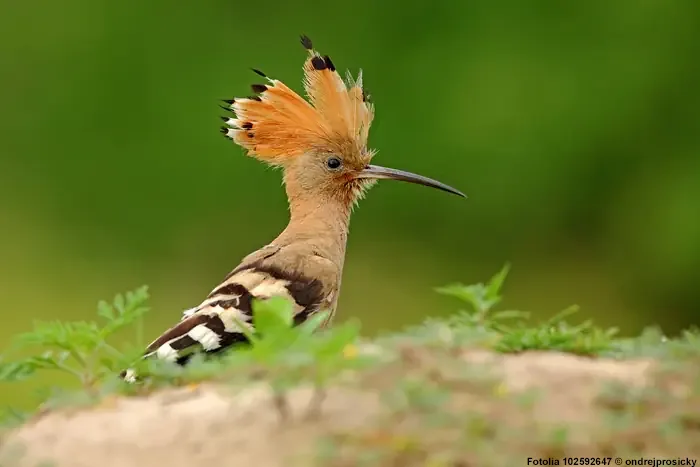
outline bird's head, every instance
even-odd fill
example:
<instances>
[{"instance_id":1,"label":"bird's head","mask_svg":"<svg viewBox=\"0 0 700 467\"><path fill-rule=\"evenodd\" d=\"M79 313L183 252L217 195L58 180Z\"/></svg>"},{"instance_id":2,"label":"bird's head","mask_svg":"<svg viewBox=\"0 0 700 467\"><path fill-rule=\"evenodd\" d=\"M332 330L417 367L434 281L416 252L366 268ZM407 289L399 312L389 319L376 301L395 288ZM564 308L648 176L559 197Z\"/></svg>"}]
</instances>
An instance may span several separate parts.
<instances>
[{"instance_id":1,"label":"bird's head","mask_svg":"<svg viewBox=\"0 0 700 467\"><path fill-rule=\"evenodd\" d=\"M370 164L375 152L367 147L368 134L374 115L373 106L363 88L361 71L356 80L348 74L347 83L342 80L330 58L315 51L309 38L302 35L301 42L310 54L304 65L304 86L310 101L304 99L280 81L268 78L259 70L252 70L267 79L268 84L256 84L251 87L257 95L225 101L235 114L233 118L222 117L228 125L221 128L222 133L247 150L248 154L271 165L283 168L288 195L292 198L311 196L317 199L335 200L351 206L361 198L367 189L379 179L402 180L439 189L465 197L460 191L435 180L408 172Z\"/></svg>"}]
</instances>

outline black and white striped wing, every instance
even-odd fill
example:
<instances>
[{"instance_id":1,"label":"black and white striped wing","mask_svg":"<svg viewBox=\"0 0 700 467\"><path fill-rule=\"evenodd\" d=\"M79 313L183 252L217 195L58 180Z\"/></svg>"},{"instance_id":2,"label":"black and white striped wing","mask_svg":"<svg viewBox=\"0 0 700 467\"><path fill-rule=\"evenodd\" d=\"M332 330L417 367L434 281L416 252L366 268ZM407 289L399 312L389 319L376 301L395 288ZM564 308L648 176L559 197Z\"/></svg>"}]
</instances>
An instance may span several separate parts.
<instances>
[{"instance_id":1,"label":"black and white striped wing","mask_svg":"<svg viewBox=\"0 0 700 467\"><path fill-rule=\"evenodd\" d=\"M245 342L246 338L239 326L243 325L252 331L252 303L253 293L244 286L237 284L232 284L225 292L209 297L197 307L187 310L182 320L176 325L164 332L147 347L145 357L155 356L160 359L181 363L184 352L194 347L199 347L206 352L213 352L239 342Z\"/></svg>"},{"instance_id":2,"label":"black and white striped wing","mask_svg":"<svg viewBox=\"0 0 700 467\"><path fill-rule=\"evenodd\" d=\"M234 271L219 285L210 294L199 306L185 311L182 319L179 323L162 334L147 347L145 357L153 356L168 361L185 364L193 348L209 353L216 352L234 344L248 341L239 326L246 326L249 331L255 332L252 321L252 300L281 296L291 299L294 303L295 323L298 324L320 309L325 298L322 285L318 280L310 279L298 274L290 274L278 268L257 265Z\"/></svg>"}]
</instances>

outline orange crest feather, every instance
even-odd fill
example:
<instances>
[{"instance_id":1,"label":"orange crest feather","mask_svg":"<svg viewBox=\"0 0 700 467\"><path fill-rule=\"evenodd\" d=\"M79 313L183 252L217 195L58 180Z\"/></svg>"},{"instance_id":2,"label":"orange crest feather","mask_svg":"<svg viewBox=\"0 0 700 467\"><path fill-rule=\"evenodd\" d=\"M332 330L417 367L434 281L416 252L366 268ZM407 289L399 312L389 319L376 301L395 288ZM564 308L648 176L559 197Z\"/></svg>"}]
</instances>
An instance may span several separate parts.
<instances>
[{"instance_id":1,"label":"orange crest feather","mask_svg":"<svg viewBox=\"0 0 700 467\"><path fill-rule=\"evenodd\" d=\"M368 135L374 113L372 104L368 102L362 87L361 70L356 81L348 74L347 84L343 81L329 57L319 55L312 47L311 41L303 35L300 42L309 50L309 56L304 65L304 86L310 102L308 102L280 81L268 78L269 85L253 85L253 89L259 96L235 99L227 102L235 113L235 118L225 119L230 128L223 127L222 132L248 151L248 154L275 165L281 164L286 158L300 155L312 149L333 152L351 145L360 153L365 152ZM264 77L262 72L253 70Z\"/></svg>"}]
</instances>

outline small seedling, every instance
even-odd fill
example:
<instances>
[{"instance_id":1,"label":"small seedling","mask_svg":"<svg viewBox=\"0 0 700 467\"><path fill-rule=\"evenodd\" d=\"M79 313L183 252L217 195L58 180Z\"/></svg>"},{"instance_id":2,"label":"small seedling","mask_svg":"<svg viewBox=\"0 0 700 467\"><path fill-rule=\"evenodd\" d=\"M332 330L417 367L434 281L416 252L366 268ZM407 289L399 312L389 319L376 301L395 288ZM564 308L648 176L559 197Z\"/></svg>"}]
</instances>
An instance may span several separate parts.
<instances>
[{"instance_id":1,"label":"small seedling","mask_svg":"<svg viewBox=\"0 0 700 467\"><path fill-rule=\"evenodd\" d=\"M500 292L504 282L510 270L510 264L506 264L503 268L490 279L486 284L482 283L467 285L457 283L441 287L435 289L438 293L455 297L467 303L471 309L466 311L462 310L447 321L456 324L470 324L475 327L479 326L489 329L497 328L500 323L505 320L528 318L528 313L508 310L499 312L492 312L493 307L499 303L502 299Z\"/></svg>"}]
</instances>

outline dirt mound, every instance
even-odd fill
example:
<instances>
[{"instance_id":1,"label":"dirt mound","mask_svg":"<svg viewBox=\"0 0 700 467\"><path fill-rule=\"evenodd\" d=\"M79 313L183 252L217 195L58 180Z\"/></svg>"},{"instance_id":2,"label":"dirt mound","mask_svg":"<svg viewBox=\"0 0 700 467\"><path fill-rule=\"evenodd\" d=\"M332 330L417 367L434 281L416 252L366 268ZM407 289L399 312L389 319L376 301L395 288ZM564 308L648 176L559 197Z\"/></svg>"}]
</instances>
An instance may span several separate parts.
<instances>
[{"instance_id":1,"label":"dirt mound","mask_svg":"<svg viewBox=\"0 0 700 467\"><path fill-rule=\"evenodd\" d=\"M669 457L700 456L699 396L690 389L698 370L681 370L661 381L656 363L645 359L622 361L586 358L550 352L532 352L515 355L502 355L479 350L463 351L446 357L444 353L422 349L405 349L397 359L328 388L318 414L310 412L315 392L302 386L287 393L288 417L282 420L280 409L264 384L234 388L219 383L163 390L144 397L114 397L95 407L54 411L29 422L3 437L0 465L34 466L44 460L57 467L224 466L250 466L269 467L323 465L454 466L527 465L527 457L546 458L569 456L644 456ZM679 431L667 437L657 428L677 422Z\"/></svg>"}]
</instances>

